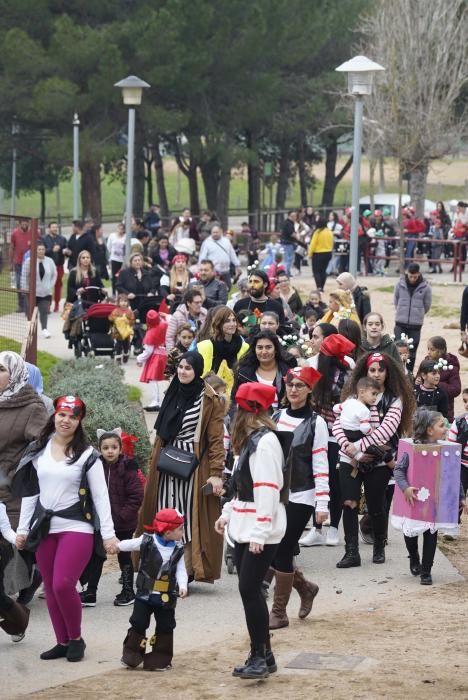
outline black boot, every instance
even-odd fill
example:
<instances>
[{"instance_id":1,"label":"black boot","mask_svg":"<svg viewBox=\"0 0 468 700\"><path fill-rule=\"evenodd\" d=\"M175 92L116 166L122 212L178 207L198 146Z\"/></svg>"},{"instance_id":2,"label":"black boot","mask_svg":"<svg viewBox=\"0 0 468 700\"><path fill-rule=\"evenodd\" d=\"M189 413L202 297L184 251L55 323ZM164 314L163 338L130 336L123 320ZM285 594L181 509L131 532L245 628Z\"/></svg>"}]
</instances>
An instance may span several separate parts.
<instances>
[{"instance_id":1,"label":"black boot","mask_svg":"<svg viewBox=\"0 0 468 700\"><path fill-rule=\"evenodd\" d=\"M387 525L388 521L385 513L381 513L376 515L372 515L372 524L374 536L373 557L373 563L380 564L385 563L385 548L387 532Z\"/></svg>"},{"instance_id":2,"label":"black boot","mask_svg":"<svg viewBox=\"0 0 468 700\"><path fill-rule=\"evenodd\" d=\"M421 573L421 569L420 558L418 553L414 554L410 554L409 557L409 563L411 574L414 576L419 576Z\"/></svg>"},{"instance_id":3,"label":"black boot","mask_svg":"<svg viewBox=\"0 0 468 700\"><path fill-rule=\"evenodd\" d=\"M269 675L268 667L266 661L266 648L265 644L259 645L253 645L251 654L245 666L234 668L232 675L244 679L249 679L258 680L267 678Z\"/></svg>"},{"instance_id":4,"label":"black boot","mask_svg":"<svg viewBox=\"0 0 468 700\"><path fill-rule=\"evenodd\" d=\"M268 640L266 646L266 653L265 658L268 669L269 674L274 674L277 670L277 666L276 661L271 648L271 635L269 635ZM250 664L255 653L254 645L251 643L250 651L249 655L243 665L238 666L234 668L233 675L238 675L242 673Z\"/></svg>"},{"instance_id":5,"label":"black boot","mask_svg":"<svg viewBox=\"0 0 468 700\"><path fill-rule=\"evenodd\" d=\"M122 571L122 585L123 585L121 593L117 595L114 601L114 606L126 606L132 604L135 599L133 584L134 575L133 564L123 566Z\"/></svg>"},{"instance_id":6,"label":"black boot","mask_svg":"<svg viewBox=\"0 0 468 700\"><path fill-rule=\"evenodd\" d=\"M165 633L157 633L150 639L151 652L144 655L143 668L146 671L156 671L160 672L169 670L172 668L171 663L173 656L173 632L169 632Z\"/></svg>"},{"instance_id":7,"label":"black boot","mask_svg":"<svg viewBox=\"0 0 468 700\"><path fill-rule=\"evenodd\" d=\"M385 563L385 539L378 539L375 536L374 540L373 551L373 563L380 564Z\"/></svg>"},{"instance_id":8,"label":"black boot","mask_svg":"<svg viewBox=\"0 0 468 700\"><path fill-rule=\"evenodd\" d=\"M345 554L343 557L336 565L337 568L347 568L356 567L361 565L361 561L359 553L359 547L358 536L345 536Z\"/></svg>"},{"instance_id":9,"label":"black boot","mask_svg":"<svg viewBox=\"0 0 468 700\"><path fill-rule=\"evenodd\" d=\"M134 628L130 628L124 641L123 646L123 651L121 661L122 664L129 667L134 668L138 667L143 661L146 649L146 640L145 636L137 632Z\"/></svg>"},{"instance_id":10,"label":"black boot","mask_svg":"<svg viewBox=\"0 0 468 700\"><path fill-rule=\"evenodd\" d=\"M424 567L421 569L420 580L421 585L432 585L433 583L431 574L431 570Z\"/></svg>"},{"instance_id":11,"label":"black boot","mask_svg":"<svg viewBox=\"0 0 468 700\"><path fill-rule=\"evenodd\" d=\"M28 605L32 600L37 590L42 582L42 577L38 569L36 568L33 575L31 583L27 588L21 590L17 598L17 602L23 605Z\"/></svg>"}]
</instances>

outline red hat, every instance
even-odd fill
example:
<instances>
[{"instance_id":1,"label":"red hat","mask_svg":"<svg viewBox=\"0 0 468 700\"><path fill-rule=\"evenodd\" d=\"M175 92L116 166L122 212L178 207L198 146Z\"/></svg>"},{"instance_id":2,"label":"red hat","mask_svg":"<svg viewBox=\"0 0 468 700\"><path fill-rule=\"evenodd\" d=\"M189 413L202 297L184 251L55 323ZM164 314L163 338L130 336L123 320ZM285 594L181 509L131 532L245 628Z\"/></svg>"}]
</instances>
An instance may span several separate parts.
<instances>
[{"instance_id":1,"label":"red hat","mask_svg":"<svg viewBox=\"0 0 468 700\"><path fill-rule=\"evenodd\" d=\"M367 368L372 364L376 362L383 363L384 365L388 365L387 359L385 355L379 352L370 353L366 361L366 366Z\"/></svg>"},{"instance_id":2,"label":"red hat","mask_svg":"<svg viewBox=\"0 0 468 700\"><path fill-rule=\"evenodd\" d=\"M240 385L235 396L236 403L242 408L248 412L258 414L270 408L276 398L276 389L271 385L267 385L256 382L248 382Z\"/></svg>"},{"instance_id":3,"label":"red hat","mask_svg":"<svg viewBox=\"0 0 468 700\"><path fill-rule=\"evenodd\" d=\"M171 261L171 265L175 264L175 262L180 261L188 262L187 261L187 256L183 254L178 254L173 257Z\"/></svg>"},{"instance_id":4,"label":"red hat","mask_svg":"<svg viewBox=\"0 0 468 700\"><path fill-rule=\"evenodd\" d=\"M305 384L310 388L322 377L322 374L312 367L305 366L303 367L295 367L288 370L284 378L285 382L288 383L294 378L296 378Z\"/></svg>"},{"instance_id":5,"label":"red hat","mask_svg":"<svg viewBox=\"0 0 468 700\"><path fill-rule=\"evenodd\" d=\"M330 357L334 357L343 364L345 355L352 353L356 346L347 338L340 334L332 334L323 340L320 347L320 352L324 355Z\"/></svg>"},{"instance_id":6,"label":"red hat","mask_svg":"<svg viewBox=\"0 0 468 700\"><path fill-rule=\"evenodd\" d=\"M58 397L54 401L55 413L56 415L59 411L71 413L73 417L81 419L85 417L86 411L86 407L83 401L80 398L70 395Z\"/></svg>"},{"instance_id":7,"label":"red hat","mask_svg":"<svg viewBox=\"0 0 468 700\"><path fill-rule=\"evenodd\" d=\"M160 316L157 310L152 309L151 308L146 315L146 324L148 328L151 328L159 324L160 320Z\"/></svg>"},{"instance_id":8,"label":"red hat","mask_svg":"<svg viewBox=\"0 0 468 700\"><path fill-rule=\"evenodd\" d=\"M145 526L144 528L146 532L154 532L158 534L162 534L175 529L184 523L184 516L176 510L171 508L166 508L157 512L151 526Z\"/></svg>"}]
</instances>

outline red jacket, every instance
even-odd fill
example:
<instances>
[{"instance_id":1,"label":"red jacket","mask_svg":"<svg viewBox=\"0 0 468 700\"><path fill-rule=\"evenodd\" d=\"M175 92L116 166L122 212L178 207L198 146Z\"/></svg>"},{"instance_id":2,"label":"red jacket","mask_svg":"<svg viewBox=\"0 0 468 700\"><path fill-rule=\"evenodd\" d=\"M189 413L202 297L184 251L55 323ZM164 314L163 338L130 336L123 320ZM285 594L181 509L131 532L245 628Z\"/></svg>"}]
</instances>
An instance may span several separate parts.
<instances>
[{"instance_id":1,"label":"red jacket","mask_svg":"<svg viewBox=\"0 0 468 700\"><path fill-rule=\"evenodd\" d=\"M404 231L408 236L412 237L416 237L420 234L426 233L426 226L423 220L415 218L413 219L407 219L403 225Z\"/></svg>"},{"instance_id":2,"label":"red jacket","mask_svg":"<svg viewBox=\"0 0 468 700\"><path fill-rule=\"evenodd\" d=\"M110 465L103 459L103 463L105 476L108 487L112 518L114 525L116 531L135 531L138 517L138 512L142 502L144 489L138 474L138 467L135 461L123 455L121 455L115 464Z\"/></svg>"}]
</instances>

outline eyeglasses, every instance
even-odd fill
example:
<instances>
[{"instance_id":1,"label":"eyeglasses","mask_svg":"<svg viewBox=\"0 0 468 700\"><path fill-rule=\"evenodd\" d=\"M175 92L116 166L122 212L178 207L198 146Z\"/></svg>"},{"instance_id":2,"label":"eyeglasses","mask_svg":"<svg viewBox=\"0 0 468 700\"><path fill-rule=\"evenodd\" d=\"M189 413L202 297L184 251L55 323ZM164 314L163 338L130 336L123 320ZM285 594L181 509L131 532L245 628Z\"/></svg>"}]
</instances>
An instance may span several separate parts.
<instances>
[{"instance_id":1,"label":"eyeglasses","mask_svg":"<svg viewBox=\"0 0 468 700\"><path fill-rule=\"evenodd\" d=\"M296 389L298 390L307 389L307 385L306 385L303 383L294 382L290 382L287 386L291 389Z\"/></svg>"}]
</instances>

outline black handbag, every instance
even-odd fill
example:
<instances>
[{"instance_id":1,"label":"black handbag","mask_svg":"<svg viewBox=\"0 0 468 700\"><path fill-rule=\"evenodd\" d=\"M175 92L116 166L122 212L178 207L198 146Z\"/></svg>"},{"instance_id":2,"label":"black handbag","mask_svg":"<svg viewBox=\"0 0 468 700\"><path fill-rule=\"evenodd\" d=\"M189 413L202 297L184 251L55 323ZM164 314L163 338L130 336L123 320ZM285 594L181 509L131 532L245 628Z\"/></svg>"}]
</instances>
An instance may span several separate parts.
<instances>
[{"instance_id":1,"label":"black handbag","mask_svg":"<svg viewBox=\"0 0 468 700\"><path fill-rule=\"evenodd\" d=\"M157 468L159 472L167 474L171 476L176 477L184 481L188 481L199 464L199 460L195 454L170 445L161 449Z\"/></svg>"}]
</instances>

